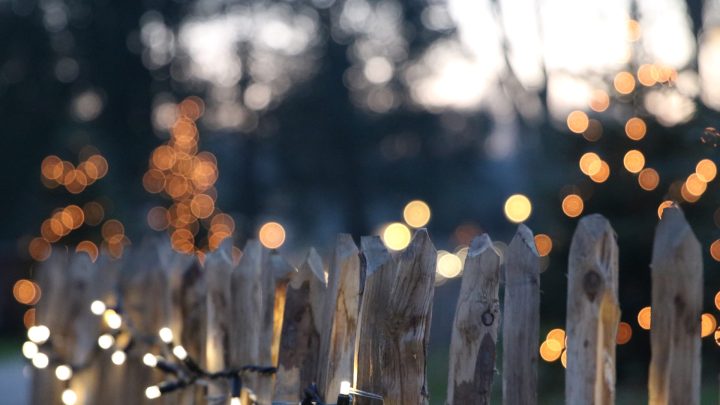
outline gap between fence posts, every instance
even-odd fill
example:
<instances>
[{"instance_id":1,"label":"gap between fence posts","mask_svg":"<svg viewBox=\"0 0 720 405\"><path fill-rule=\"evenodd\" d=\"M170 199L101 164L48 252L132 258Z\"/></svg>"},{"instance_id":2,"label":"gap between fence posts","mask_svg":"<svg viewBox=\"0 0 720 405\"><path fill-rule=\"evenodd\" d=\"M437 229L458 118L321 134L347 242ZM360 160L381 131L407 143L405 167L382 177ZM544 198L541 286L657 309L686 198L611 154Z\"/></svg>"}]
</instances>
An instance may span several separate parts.
<instances>
[{"instance_id":1,"label":"gap between fence posts","mask_svg":"<svg viewBox=\"0 0 720 405\"><path fill-rule=\"evenodd\" d=\"M665 209L656 230L651 265L652 279L651 326L650 334L651 342L651 361L649 373L649 401L650 405L681 404L697 405L700 401L701 341L701 318L703 287L703 268L701 247L679 207L673 206Z\"/></svg>"},{"instance_id":2,"label":"gap between fence posts","mask_svg":"<svg viewBox=\"0 0 720 405\"><path fill-rule=\"evenodd\" d=\"M527 226L520 224L505 254L505 276L503 336L503 403L509 405L533 405L537 403L537 376L539 333L539 311L540 263L532 232Z\"/></svg>"},{"instance_id":3,"label":"gap between fence posts","mask_svg":"<svg viewBox=\"0 0 720 405\"><path fill-rule=\"evenodd\" d=\"M566 314L567 322L567 367L565 371L565 404L614 404L615 394L615 354L617 329L620 317L620 310L618 298L618 249L615 232L608 221L601 215L595 214L582 218L579 222L571 243L568 264L568 293Z\"/></svg>"}]
</instances>

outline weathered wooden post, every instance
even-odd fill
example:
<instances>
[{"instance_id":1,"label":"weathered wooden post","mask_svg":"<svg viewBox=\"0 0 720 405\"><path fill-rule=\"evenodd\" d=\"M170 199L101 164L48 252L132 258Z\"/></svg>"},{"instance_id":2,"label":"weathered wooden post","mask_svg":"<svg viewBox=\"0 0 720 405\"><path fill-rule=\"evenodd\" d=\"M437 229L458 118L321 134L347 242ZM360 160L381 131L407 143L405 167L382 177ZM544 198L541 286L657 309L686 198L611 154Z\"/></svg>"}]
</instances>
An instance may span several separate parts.
<instances>
[{"instance_id":1,"label":"weathered wooden post","mask_svg":"<svg viewBox=\"0 0 720 405\"><path fill-rule=\"evenodd\" d=\"M363 238L362 243L366 266L366 284L363 294L360 340L358 346L357 388L383 395L385 405L428 404L429 396L426 373L428 348L437 253L425 229L416 231L408 247L398 258L396 264L377 237Z\"/></svg>"},{"instance_id":2,"label":"weathered wooden post","mask_svg":"<svg viewBox=\"0 0 720 405\"><path fill-rule=\"evenodd\" d=\"M214 251L207 253L204 264L207 287L207 324L206 351L205 355L207 371L216 372L226 369L229 359L228 350L231 316L232 297L231 292L231 278L233 266L232 259L232 238L227 238L221 244L219 248ZM229 385L225 379L212 381L209 385L207 393L209 401L215 404L229 403Z\"/></svg>"},{"instance_id":3,"label":"weathered wooden post","mask_svg":"<svg viewBox=\"0 0 720 405\"><path fill-rule=\"evenodd\" d=\"M449 358L449 369L447 399L447 405L475 404L480 405L489 405L495 367L496 349L498 332L500 321L499 292L500 272L500 258L487 233L472 240L465 263L452 333Z\"/></svg>"},{"instance_id":4,"label":"weathered wooden post","mask_svg":"<svg viewBox=\"0 0 720 405\"><path fill-rule=\"evenodd\" d=\"M651 361L649 373L649 403L653 405L676 404L686 404L695 405L700 403L701 339L700 333L703 287L703 269L701 247L698 241L679 207L673 206L664 210L655 234L651 267L652 271L651 336Z\"/></svg>"},{"instance_id":5,"label":"weathered wooden post","mask_svg":"<svg viewBox=\"0 0 720 405\"><path fill-rule=\"evenodd\" d=\"M261 366L277 366L281 329L283 321L287 285L289 276L295 270L282 256L276 249L265 253L263 259L261 280L262 284L262 322L260 326L260 350L259 361ZM259 403L264 405L270 403L274 389L275 375L258 375L257 380L257 386L254 390Z\"/></svg>"},{"instance_id":6,"label":"weathered wooden post","mask_svg":"<svg viewBox=\"0 0 720 405\"><path fill-rule=\"evenodd\" d=\"M620 317L618 297L618 249L615 233L610 224L602 215L594 214L581 219L574 234L570 248L568 270L567 328L567 362L565 386L566 404L614 404L615 394L615 353L617 329Z\"/></svg>"},{"instance_id":7,"label":"weathered wooden post","mask_svg":"<svg viewBox=\"0 0 720 405\"><path fill-rule=\"evenodd\" d=\"M237 368L247 365L258 365L260 352L260 336L262 321L262 248L257 240L249 240L245 246L244 251L238 266L232 273L232 321L230 333L230 367ZM257 387L257 376L250 374L243 381L244 385L255 391Z\"/></svg>"},{"instance_id":8,"label":"weathered wooden post","mask_svg":"<svg viewBox=\"0 0 720 405\"><path fill-rule=\"evenodd\" d=\"M354 367L356 331L360 304L359 300L361 276L358 250L350 234L338 234L336 245L329 269L328 282L322 317L322 333L320 345L320 355L317 381L320 393L326 402L334 402L338 395L341 381L352 381Z\"/></svg>"},{"instance_id":9,"label":"weathered wooden post","mask_svg":"<svg viewBox=\"0 0 720 405\"><path fill-rule=\"evenodd\" d=\"M537 376L539 333L539 310L540 262L531 230L521 223L508 248L505 257L505 285L503 319L503 403L510 405L533 405L537 403Z\"/></svg>"},{"instance_id":10,"label":"weathered wooden post","mask_svg":"<svg viewBox=\"0 0 720 405\"><path fill-rule=\"evenodd\" d=\"M277 379L274 400L279 401L297 402L302 396L304 389L314 382L317 375L321 328L321 315L326 285L325 275L322 260L315 250L311 248L306 259L297 272L293 272L288 285L280 344Z\"/></svg>"}]
</instances>

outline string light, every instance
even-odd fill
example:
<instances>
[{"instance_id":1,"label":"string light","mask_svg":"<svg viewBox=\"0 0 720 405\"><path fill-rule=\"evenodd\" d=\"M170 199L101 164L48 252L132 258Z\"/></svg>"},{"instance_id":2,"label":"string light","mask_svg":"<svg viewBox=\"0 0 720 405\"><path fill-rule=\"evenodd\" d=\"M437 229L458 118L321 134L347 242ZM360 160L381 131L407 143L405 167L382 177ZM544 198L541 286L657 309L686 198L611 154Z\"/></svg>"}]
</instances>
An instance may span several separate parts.
<instances>
[{"instance_id":1,"label":"string light","mask_svg":"<svg viewBox=\"0 0 720 405\"><path fill-rule=\"evenodd\" d=\"M34 343L39 344L43 344L49 339L50 335L50 331L46 326L42 325L36 325L38 326L33 326L28 329L27 334L28 338Z\"/></svg>"},{"instance_id":2,"label":"string light","mask_svg":"<svg viewBox=\"0 0 720 405\"><path fill-rule=\"evenodd\" d=\"M156 367L158 363L156 356L150 353L146 353L143 357L143 362L146 366L151 367Z\"/></svg>"},{"instance_id":3,"label":"string light","mask_svg":"<svg viewBox=\"0 0 720 405\"><path fill-rule=\"evenodd\" d=\"M177 345L179 346L175 346L172 350L173 354L180 360L184 360L187 359L188 355L186 350L185 350L183 346Z\"/></svg>"},{"instance_id":4,"label":"string light","mask_svg":"<svg viewBox=\"0 0 720 405\"><path fill-rule=\"evenodd\" d=\"M23 356L30 360L32 360L35 355L39 352L39 350L38 346L34 343L30 341L28 341L23 344L22 349Z\"/></svg>"},{"instance_id":5,"label":"string light","mask_svg":"<svg viewBox=\"0 0 720 405\"><path fill-rule=\"evenodd\" d=\"M109 334L102 334L98 339L98 346L103 349L107 350L108 349L113 345L115 340L113 336Z\"/></svg>"},{"instance_id":6,"label":"string light","mask_svg":"<svg viewBox=\"0 0 720 405\"><path fill-rule=\"evenodd\" d=\"M47 355L41 352L37 352L32 358L32 365L39 369L43 369L47 367L49 363L49 359Z\"/></svg>"},{"instance_id":7,"label":"string light","mask_svg":"<svg viewBox=\"0 0 720 405\"><path fill-rule=\"evenodd\" d=\"M167 327L162 327L158 333L158 334L160 338L164 343L168 344L172 343L174 337L171 329Z\"/></svg>"},{"instance_id":8,"label":"string light","mask_svg":"<svg viewBox=\"0 0 720 405\"><path fill-rule=\"evenodd\" d=\"M61 366L57 366L55 370L55 374L58 380L63 381L67 381L71 379L73 374L72 370L69 366L65 365L59 365Z\"/></svg>"},{"instance_id":9,"label":"string light","mask_svg":"<svg viewBox=\"0 0 720 405\"><path fill-rule=\"evenodd\" d=\"M116 350L111 356L111 360L114 364L119 366L120 365L124 364L125 361L127 356L126 356L125 352L120 350Z\"/></svg>"},{"instance_id":10,"label":"string light","mask_svg":"<svg viewBox=\"0 0 720 405\"><path fill-rule=\"evenodd\" d=\"M145 392L145 396L149 399L154 399L159 398L162 394L159 387L157 386L151 386L146 388Z\"/></svg>"},{"instance_id":11,"label":"string light","mask_svg":"<svg viewBox=\"0 0 720 405\"><path fill-rule=\"evenodd\" d=\"M90 308L92 313L98 316L102 315L106 310L107 309L105 304L102 301L96 300L91 303L91 304Z\"/></svg>"},{"instance_id":12,"label":"string light","mask_svg":"<svg viewBox=\"0 0 720 405\"><path fill-rule=\"evenodd\" d=\"M105 322L109 328L117 330L122 326L122 317L113 309L108 309L104 311L103 317Z\"/></svg>"},{"instance_id":13,"label":"string light","mask_svg":"<svg viewBox=\"0 0 720 405\"><path fill-rule=\"evenodd\" d=\"M61 396L61 399L64 405L72 405L76 404L77 400L77 395L73 390L68 388L64 390Z\"/></svg>"}]
</instances>

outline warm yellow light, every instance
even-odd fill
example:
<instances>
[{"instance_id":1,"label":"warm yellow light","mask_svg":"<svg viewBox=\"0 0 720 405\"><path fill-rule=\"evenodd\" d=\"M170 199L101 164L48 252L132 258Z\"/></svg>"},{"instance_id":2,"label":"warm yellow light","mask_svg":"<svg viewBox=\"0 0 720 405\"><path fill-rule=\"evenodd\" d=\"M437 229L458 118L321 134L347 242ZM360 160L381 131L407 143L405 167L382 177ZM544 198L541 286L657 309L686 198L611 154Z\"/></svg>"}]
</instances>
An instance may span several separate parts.
<instances>
[{"instance_id":1,"label":"warm yellow light","mask_svg":"<svg viewBox=\"0 0 720 405\"><path fill-rule=\"evenodd\" d=\"M106 350L110 348L114 343L114 338L112 335L108 334L104 334L100 336L99 335L97 343L98 342L99 347Z\"/></svg>"},{"instance_id":2,"label":"warm yellow light","mask_svg":"<svg viewBox=\"0 0 720 405\"><path fill-rule=\"evenodd\" d=\"M615 76L613 84L617 92L623 95L630 94L634 90L635 86L635 80L632 74L628 72L620 72Z\"/></svg>"},{"instance_id":3,"label":"warm yellow light","mask_svg":"<svg viewBox=\"0 0 720 405\"><path fill-rule=\"evenodd\" d=\"M560 358L562 366L565 368L567 367L567 350L564 350L562 353L561 358Z\"/></svg>"},{"instance_id":4,"label":"warm yellow light","mask_svg":"<svg viewBox=\"0 0 720 405\"><path fill-rule=\"evenodd\" d=\"M562 209L565 214L569 217L574 218L580 215L584 208L584 203L582 199L579 195L575 194L570 194L563 199L562 204Z\"/></svg>"},{"instance_id":5,"label":"warm yellow light","mask_svg":"<svg viewBox=\"0 0 720 405\"><path fill-rule=\"evenodd\" d=\"M122 324L122 319L120 315L116 311L112 309L108 309L103 313L103 318L107 326L112 329L119 329Z\"/></svg>"},{"instance_id":6,"label":"warm yellow light","mask_svg":"<svg viewBox=\"0 0 720 405\"><path fill-rule=\"evenodd\" d=\"M526 221L530 216L532 212L532 205L528 197L521 194L516 194L509 197L504 204L504 212L506 216L511 222L518 223Z\"/></svg>"},{"instance_id":7,"label":"warm yellow light","mask_svg":"<svg viewBox=\"0 0 720 405\"><path fill-rule=\"evenodd\" d=\"M718 240L713 241L711 245L710 246L710 252L711 256L715 261L719 261L720 263L720 239L716 239Z\"/></svg>"},{"instance_id":8,"label":"warm yellow light","mask_svg":"<svg viewBox=\"0 0 720 405\"><path fill-rule=\"evenodd\" d=\"M159 330L158 334L160 338L164 343L168 344L172 342L174 337L171 329L167 327L164 327Z\"/></svg>"},{"instance_id":9,"label":"warm yellow light","mask_svg":"<svg viewBox=\"0 0 720 405\"><path fill-rule=\"evenodd\" d=\"M143 362L146 366L151 367L155 367L157 364L157 357L151 353L146 353L143 357Z\"/></svg>"},{"instance_id":10,"label":"warm yellow light","mask_svg":"<svg viewBox=\"0 0 720 405\"><path fill-rule=\"evenodd\" d=\"M717 168L715 164L712 160L708 159L703 159L697 163L695 171L700 180L706 183L712 181L716 177L717 173Z\"/></svg>"},{"instance_id":11,"label":"warm yellow light","mask_svg":"<svg viewBox=\"0 0 720 405\"><path fill-rule=\"evenodd\" d=\"M589 124L589 119L586 113L582 111L576 110L568 114L566 122L569 130L574 133L581 134L588 128Z\"/></svg>"},{"instance_id":12,"label":"warm yellow light","mask_svg":"<svg viewBox=\"0 0 720 405\"><path fill-rule=\"evenodd\" d=\"M100 300L96 300L91 303L90 309L92 313L98 316L102 315L105 311L107 308L105 304L101 301Z\"/></svg>"},{"instance_id":13,"label":"warm yellow light","mask_svg":"<svg viewBox=\"0 0 720 405\"><path fill-rule=\"evenodd\" d=\"M604 90L600 89L593 91L590 98L589 105L591 109L597 112L602 112L606 110L609 106L610 101L608 93Z\"/></svg>"},{"instance_id":14,"label":"warm yellow light","mask_svg":"<svg viewBox=\"0 0 720 405\"><path fill-rule=\"evenodd\" d=\"M720 310L720 291L715 295L714 300L714 302L717 309Z\"/></svg>"},{"instance_id":15,"label":"warm yellow light","mask_svg":"<svg viewBox=\"0 0 720 405\"><path fill-rule=\"evenodd\" d=\"M639 174L638 178L638 182L640 186L643 190L650 191L654 190L658 186L659 182L659 175L655 169L649 168L644 168Z\"/></svg>"},{"instance_id":16,"label":"warm yellow light","mask_svg":"<svg viewBox=\"0 0 720 405\"><path fill-rule=\"evenodd\" d=\"M673 206L674 202L670 200L665 200L667 201L663 201L658 207L657 214L658 214L658 218L662 219L662 214L664 210L665 209L669 207Z\"/></svg>"},{"instance_id":17,"label":"warm yellow light","mask_svg":"<svg viewBox=\"0 0 720 405\"><path fill-rule=\"evenodd\" d=\"M552 239L548 235L544 234L536 234L534 239L539 256L547 256L551 252L552 248Z\"/></svg>"},{"instance_id":18,"label":"warm yellow light","mask_svg":"<svg viewBox=\"0 0 720 405\"><path fill-rule=\"evenodd\" d=\"M715 331L717 327L717 323L716 319L712 314L708 313L703 313L701 316L701 337L705 337L711 335Z\"/></svg>"},{"instance_id":19,"label":"warm yellow light","mask_svg":"<svg viewBox=\"0 0 720 405\"><path fill-rule=\"evenodd\" d=\"M582 155L579 161L579 166L582 172L590 177L599 173L601 169L602 161L597 154L592 152L589 152Z\"/></svg>"},{"instance_id":20,"label":"warm yellow light","mask_svg":"<svg viewBox=\"0 0 720 405\"><path fill-rule=\"evenodd\" d=\"M43 344L49 339L50 335L50 329L43 325L36 325L38 326L33 326L28 329L27 333L28 339L34 343L39 344Z\"/></svg>"},{"instance_id":21,"label":"warm yellow light","mask_svg":"<svg viewBox=\"0 0 720 405\"><path fill-rule=\"evenodd\" d=\"M686 178L685 186L689 194L694 197L698 197L702 195L706 191L707 187L707 183L702 180L695 172Z\"/></svg>"},{"instance_id":22,"label":"warm yellow light","mask_svg":"<svg viewBox=\"0 0 720 405\"><path fill-rule=\"evenodd\" d=\"M638 21L633 19L629 19L627 25L627 40L631 42L635 42L640 38L641 34L641 27Z\"/></svg>"},{"instance_id":23,"label":"warm yellow light","mask_svg":"<svg viewBox=\"0 0 720 405\"><path fill-rule=\"evenodd\" d=\"M423 201L419 200L415 200L408 203L403 210L403 216L406 223L413 228L419 228L425 226L429 222L431 215L430 207Z\"/></svg>"},{"instance_id":24,"label":"warm yellow light","mask_svg":"<svg viewBox=\"0 0 720 405\"><path fill-rule=\"evenodd\" d=\"M124 364L125 361L127 356L125 352L120 350L116 350L111 356L111 360L114 364L119 366L120 365Z\"/></svg>"},{"instance_id":25,"label":"warm yellow light","mask_svg":"<svg viewBox=\"0 0 720 405\"><path fill-rule=\"evenodd\" d=\"M599 172L595 174L590 176L591 180L592 180L597 183L604 183L609 178L610 174L610 168L606 161L601 161L600 170Z\"/></svg>"},{"instance_id":26,"label":"warm yellow light","mask_svg":"<svg viewBox=\"0 0 720 405\"><path fill-rule=\"evenodd\" d=\"M637 319L639 325L642 329L649 330L651 327L651 307L648 306L641 309L638 314Z\"/></svg>"},{"instance_id":27,"label":"warm yellow light","mask_svg":"<svg viewBox=\"0 0 720 405\"><path fill-rule=\"evenodd\" d=\"M642 170L645 165L645 158L641 151L635 150L629 150L625 155L623 161L624 166L629 172L634 173L638 173Z\"/></svg>"},{"instance_id":28,"label":"warm yellow light","mask_svg":"<svg viewBox=\"0 0 720 405\"><path fill-rule=\"evenodd\" d=\"M411 233L408 227L401 223L396 222L389 225L385 228L382 234L382 240L389 249L398 251L406 248L410 242L411 238Z\"/></svg>"},{"instance_id":29,"label":"warm yellow light","mask_svg":"<svg viewBox=\"0 0 720 405\"><path fill-rule=\"evenodd\" d=\"M550 345L548 341L544 341L541 345L539 351L542 359L547 362L553 362L558 360L561 356L562 350L556 350Z\"/></svg>"},{"instance_id":30,"label":"warm yellow light","mask_svg":"<svg viewBox=\"0 0 720 405\"><path fill-rule=\"evenodd\" d=\"M181 360L185 360L187 358L188 354L184 347L180 345L174 347L172 351L175 356L179 359Z\"/></svg>"},{"instance_id":31,"label":"warm yellow light","mask_svg":"<svg viewBox=\"0 0 720 405\"><path fill-rule=\"evenodd\" d=\"M38 346L34 343L30 341L26 341L22 346L22 350L23 356L27 358L28 359L32 359L37 353L38 355L39 350Z\"/></svg>"},{"instance_id":32,"label":"warm yellow light","mask_svg":"<svg viewBox=\"0 0 720 405\"><path fill-rule=\"evenodd\" d=\"M340 391L339 393L346 396L350 394L351 386L351 385L349 381L341 381L340 387Z\"/></svg>"},{"instance_id":33,"label":"warm yellow light","mask_svg":"<svg viewBox=\"0 0 720 405\"><path fill-rule=\"evenodd\" d=\"M626 122L625 127L625 132L629 139L637 141L643 139L645 136L647 131L647 127L644 121L640 118L636 117L632 117Z\"/></svg>"},{"instance_id":34,"label":"warm yellow light","mask_svg":"<svg viewBox=\"0 0 720 405\"><path fill-rule=\"evenodd\" d=\"M658 82L659 78L659 72L657 67L653 64L642 64L638 69L637 74L638 80L642 85L650 87L654 85Z\"/></svg>"},{"instance_id":35,"label":"warm yellow light","mask_svg":"<svg viewBox=\"0 0 720 405\"><path fill-rule=\"evenodd\" d=\"M560 351L565 348L566 334L564 330L560 328L555 328L548 332L546 336L546 341L551 342L551 347L556 348L557 351Z\"/></svg>"},{"instance_id":36,"label":"warm yellow light","mask_svg":"<svg viewBox=\"0 0 720 405\"><path fill-rule=\"evenodd\" d=\"M258 236L261 243L267 248L272 249L276 249L283 245L286 235L285 230L282 225L276 222L267 222L260 228Z\"/></svg>"},{"instance_id":37,"label":"warm yellow light","mask_svg":"<svg viewBox=\"0 0 720 405\"><path fill-rule=\"evenodd\" d=\"M441 275L446 278L453 278L458 276L462 271L462 262L460 258L456 255L448 252L443 251L442 254L438 251L437 268L437 272Z\"/></svg>"},{"instance_id":38,"label":"warm yellow light","mask_svg":"<svg viewBox=\"0 0 720 405\"><path fill-rule=\"evenodd\" d=\"M618 326L616 337L616 342L619 346L625 344L631 340L632 334L632 330L631 325L625 322L620 322Z\"/></svg>"},{"instance_id":39,"label":"warm yellow light","mask_svg":"<svg viewBox=\"0 0 720 405\"><path fill-rule=\"evenodd\" d=\"M145 396L149 399L155 399L160 397L161 396L161 392L158 386L151 386L146 388L145 392Z\"/></svg>"}]
</instances>

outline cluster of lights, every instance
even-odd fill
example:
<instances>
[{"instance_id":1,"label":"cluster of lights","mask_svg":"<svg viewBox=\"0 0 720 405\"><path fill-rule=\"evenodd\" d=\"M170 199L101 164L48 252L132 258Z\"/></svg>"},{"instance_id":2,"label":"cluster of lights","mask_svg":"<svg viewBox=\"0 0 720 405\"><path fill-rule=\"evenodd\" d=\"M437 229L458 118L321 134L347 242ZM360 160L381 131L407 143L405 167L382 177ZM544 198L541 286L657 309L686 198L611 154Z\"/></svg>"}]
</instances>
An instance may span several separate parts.
<instances>
[{"instance_id":1,"label":"cluster of lights","mask_svg":"<svg viewBox=\"0 0 720 405\"><path fill-rule=\"evenodd\" d=\"M539 352L542 359L547 362L554 362L559 359L563 367L567 367L567 336L563 329L557 328L551 330L546 336L546 338L539 347ZM616 338L616 345L623 345L629 342L632 336L632 328L627 322L619 322Z\"/></svg>"},{"instance_id":2,"label":"cluster of lights","mask_svg":"<svg viewBox=\"0 0 720 405\"><path fill-rule=\"evenodd\" d=\"M395 251L399 251L404 249L409 245L412 235L410 228L421 228L425 226L429 223L431 216L431 211L429 206L426 202L419 200L413 200L406 204L403 210L403 218L405 223L399 222L395 222L385 225L380 233L381 238L388 249Z\"/></svg>"},{"instance_id":3,"label":"cluster of lights","mask_svg":"<svg viewBox=\"0 0 720 405\"><path fill-rule=\"evenodd\" d=\"M64 186L68 192L75 194L79 194L92 184L106 175L108 171L108 164L105 158L97 152L94 148L89 147L81 152L81 160L77 167L68 161L64 161L54 155L47 156L41 163L42 183L49 188L55 188L59 186ZM87 158L83 159L84 155L91 154Z\"/></svg>"},{"instance_id":4,"label":"cluster of lights","mask_svg":"<svg viewBox=\"0 0 720 405\"><path fill-rule=\"evenodd\" d=\"M48 327L43 325L36 325L28 328L27 334L28 340L22 345L22 353L31 363L36 369L47 369L51 364L51 358L40 349L50 344L50 331ZM64 405L75 405L78 399L77 395L70 387L69 383L74 373L74 369L70 365L64 364L60 364L55 367L54 373L57 379L65 384L65 388L61 395L61 400Z\"/></svg>"}]
</instances>

